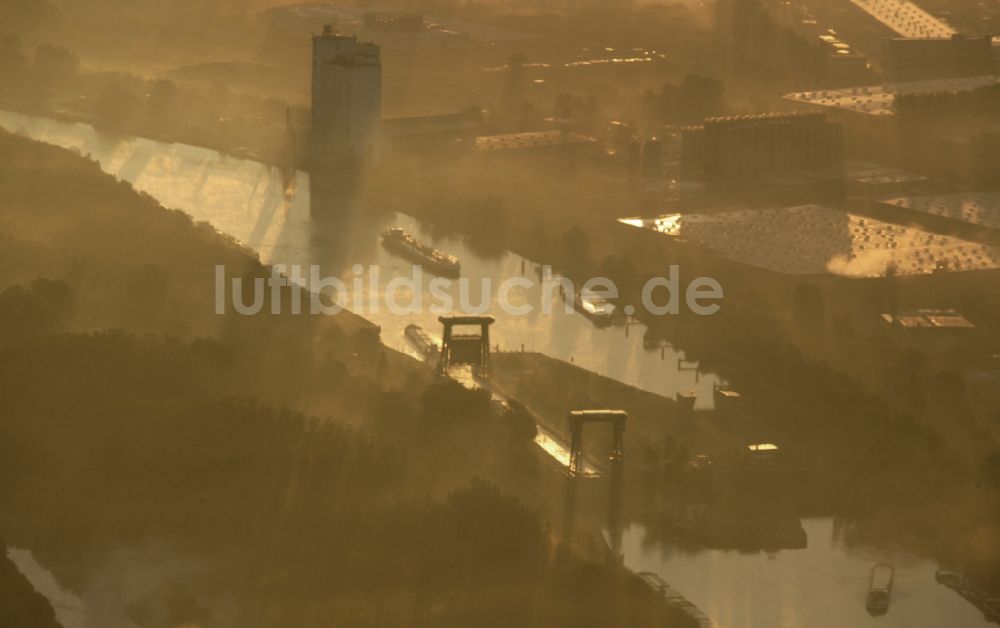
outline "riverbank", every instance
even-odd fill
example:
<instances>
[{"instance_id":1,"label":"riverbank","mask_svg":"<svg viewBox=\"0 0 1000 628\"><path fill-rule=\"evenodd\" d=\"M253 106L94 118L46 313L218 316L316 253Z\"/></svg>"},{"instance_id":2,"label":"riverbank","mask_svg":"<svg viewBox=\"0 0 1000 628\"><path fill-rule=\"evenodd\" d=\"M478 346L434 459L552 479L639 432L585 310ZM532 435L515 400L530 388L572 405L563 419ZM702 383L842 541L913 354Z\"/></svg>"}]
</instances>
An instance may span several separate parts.
<instances>
[{"instance_id":1,"label":"riverbank","mask_svg":"<svg viewBox=\"0 0 1000 628\"><path fill-rule=\"evenodd\" d=\"M819 374L828 379L830 374L806 372L796 363L790 370L781 360L772 365L773 371L760 371L751 364L741 381L759 381L766 387L763 398L752 394L746 395L755 406L754 411L764 417L764 425L772 430L776 427L783 429L779 442L797 443L802 442L810 446L809 429L814 423L799 426L800 421L794 421L805 413L806 418L815 419L815 410L810 406L813 389L807 387L799 388L795 383L804 383ZM724 319L720 325L711 330L704 330L697 337L688 335L688 339L703 341L706 352L711 351L718 343L728 347L732 344L736 348L735 355L745 355L761 348L757 360L764 360L773 355L775 348L787 347L787 340L782 338L778 330L762 335L748 334L746 325L740 323L742 316L734 319ZM828 429L834 437L840 432L858 428L865 442L879 435L872 432L872 426L862 426L865 415L853 417L853 411L849 408L842 413L830 412ZM811 435L816 444L809 447L809 453L818 452L818 459L838 464L844 461L842 456L838 457L838 452L830 452L830 443L841 444L836 438L824 443L824 433ZM761 400L774 399L778 393L783 393L790 397L791 404L784 408L785 413L768 414L768 404L761 405ZM876 527L887 532L897 532L898 520L893 515L898 509L887 509L886 519ZM891 468L878 470L873 477L884 481L885 477L894 478L899 471ZM911 499L899 500L895 490L877 497L871 497L873 503L886 498L905 504ZM922 539L907 537L906 542L916 547L920 547ZM877 486L868 489L868 484L861 484L866 491L871 490L876 496L883 487ZM836 387L829 389L821 387L820 392L827 394L833 392L839 394ZM782 389L771 391L775 381L781 382ZM931 468L924 472L934 479L935 470ZM866 494L855 497L860 501L864 501L871 496ZM714 341L708 331L714 331L717 335ZM845 394L843 399L850 400L851 394ZM783 426L779 419L784 419L789 422ZM748 391L742 386L737 386L743 393ZM822 379L823 382L836 382L836 380ZM927 486L934 486L936 481L932 480ZM849 507L852 500L846 500ZM683 332L684 326L677 329ZM692 321L683 321L688 325ZM822 489L816 493L825 493ZM899 425L900 430L906 425ZM558 416L559 421L564 417ZM789 445L788 450L794 449ZM958 522L960 530L962 524Z\"/></svg>"},{"instance_id":2,"label":"riverbank","mask_svg":"<svg viewBox=\"0 0 1000 628\"><path fill-rule=\"evenodd\" d=\"M826 503L826 519L812 517L801 521L796 542L747 540L728 535L708 544L667 525L644 505L643 494L658 490L661 499L681 505L688 503L686 494L650 481L648 452L671 436L678 444L717 421L725 421L723 438L734 444L741 439L732 421L708 411L686 416L676 402L603 378L578 367L532 353L500 353L493 356L494 371L490 384L510 393L543 416L550 429L566 432L566 409L593 407L625 408L630 412L626 449L626 484L641 490L625 490L630 497L626 505L624 550L625 564L635 571L651 570L689 597L721 626L786 625L788 609L794 609L797 617L815 626L874 625L876 621L891 626L941 625L941 621L970 626L987 625L979 620L976 607L955 596L933 581L936 562L913 550L927 545L916 539L891 543L856 532L866 523L837 516ZM824 485L838 482L826 476L837 471L806 466L793 458L779 461L766 468L737 465L720 457L710 461L716 468L717 481L737 487L738 496L775 512L777 494L796 500ZM888 616L874 619L865 612L864 597L872 563L891 560L902 573L897 600ZM587 517L591 525L603 525L605 487L593 486ZM598 425L587 432L584 445L595 458L607 456L607 441ZM738 531L744 534L768 520L732 516L732 499L726 499L727 526L739 522ZM751 609L732 604L732 590L758 601ZM779 527L799 520L800 513L784 513L789 516L772 520ZM701 488L717 495L726 491L702 483ZM780 480L757 477L762 472L784 476ZM716 580L720 578L728 584L720 589ZM690 449L692 459L700 450Z\"/></svg>"},{"instance_id":3,"label":"riverbank","mask_svg":"<svg viewBox=\"0 0 1000 628\"><path fill-rule=\"evenodd\" d=\"M800 463L793 452L763 461L755 460L747 447L753 428L739 408L729 406L717 410L695 412L681 403L652 394L539 354L509 353L496 355L490 385L529 407L547 429L569 443L567 415L570 410L593 409L623 410L628 413L624 444L624 520L641 522L650 532L649 541L668 541L692 548L707 546L745 549L803 547L806 541L799 525L797 507L802 490ZM588 428L583 441L584 451L603 469L612 446L609 430L599 425ZM822 471L813 467L808 475L818 483L830 482ZM604 501L596 500L598 511L604 510Z\"/></svg>"},{"instance_id":4,"label":"riverbank","mask_svg":"<svg viewBox=\"0 0 1000 628\"><path fill-rule=\"evenodd\" d=\"M669 438L685 445L690 451L720 456L738 447L741 435L734 434L728 426L718 424L719 415L713 412L693 412L671 399L630 386L569 363L534 352L503 352L493 356L493 373L491 382L518 400L528 404L545 420L547 427L564 437L568 436L567 414L570 410L610 408L625 410L630 414L626 431L627 467L642 465L642 452L648 448L658 448ZM594 434L594 443L607 444L606 434ZM600 446L589 445L590 452L595 455Z\"/></svg>"},{"instance_id":5,"label":"riverbank","mask_svg":"<svg viewBox=\"0 0 1000 628\"><path fill-rule=\"evenodd\" d=\"M183 144L200 147L216 151L222 154L254 161L278 168L291 168L287 148L275 146L270 147L262 145L252 148L237 145L220 137L213 139L212 134L206 134L203 130L187 131L180 129L165 129L159 125L115 121L101 116L47 104L34 104L26 101L0 98L0 109L28 115L48 118L62 122L88 125L113 135L142 137L170 144Z\"/></svg>"},{"instance_id":6,"label":"riverbank","mask_svg":"<svg viewBox=\"0 0 1000 628\"><path fill-rule=\"evenodd\" d=\"M0 538L0 624L7 626L16 626L20 628L64 628L57 620L52 603L33 587L31 582L19 570L16 564L8 554L9 548Z\"/></svg>"},{"instance_id":7,"label":"riverbank","mask_svg":"<svg viewBox=\"0 0 1000 628\"><path fill-rule=\"evenodd\" d=\"M682 612L635 584L635 576L617 566L591 562L556 544L541 515L497 484L527 484L534 499L551 501L532 474L532 444L509 437L486 397L432 378L427 368L385 347L350 313L332 317L214 315L211 271L222 260L248 282L270 274L252 254L212 228L163 207L71 152L2 133L0 213L3 217L0 323L0 428L5 433L0 460L0 496L16 517L0 517L5 537L31 554L68 589L80 592L88 614L105 627L133 625L136 615L167 624L328 626L332 620L405 627L419 621L445 627L501 618L525 626L573 625L688 626ZM113 600L90 593L113 589Z\"/></svg>"},{"instance_id":8,"label":"riverbank","mask_svg":"<svg viewBox=\"0 0 1000 628\"><path fill-rule=\"evenodd\" d=\"M986 555L968 550L983 526L997 533L996 523L987 515L1000 496L975 490L976 467L992 438L974 425L953 423L942 409L962 401L934 401L916 414L911 402L915 393L936 397L932 371L906 395L899 387L908 349L888 343L875 326L852 326L857 317L877 317L894 285L886 281L833 278L806 280L745 268L648 232L617 224L616 219L629 213L625 181L608 186L606 177L587 177L593 165L560 162L561 169L545 158L525 156L523 163L467 161L413 181L404 170L391 175L402 192L393 196L380 185L369 186L367 193L380 201L375 206L402 207L420 218L434 222L445 233L468 227L478 199L491 198L492 217L487 227L470 231L470 240L488 248L513 250L580 280L599 273L616 281L624 303L638 303L642 278L661 273L669 264L680 264L686 278L704 275L718 279L727 293L720 314L708 317L683 315L645 320L693 360L720 374L744 395L760 430L797 456L831 472L831 482L823 483L802 506L812 513L832 506L870 523L871 538L905 543L945 559L978 564L984 570L996 565L1000 549L994 542ZM944 282L945 277L920 277L900 283L914 299ZM803 285L810 282L829 308L811 316ZM987 276L953 278L971 294L984 288ZM963 501L956 509L940 507L958 496ZM957 454L970 462L955 462Z\"/></svg>"}]
</instances>

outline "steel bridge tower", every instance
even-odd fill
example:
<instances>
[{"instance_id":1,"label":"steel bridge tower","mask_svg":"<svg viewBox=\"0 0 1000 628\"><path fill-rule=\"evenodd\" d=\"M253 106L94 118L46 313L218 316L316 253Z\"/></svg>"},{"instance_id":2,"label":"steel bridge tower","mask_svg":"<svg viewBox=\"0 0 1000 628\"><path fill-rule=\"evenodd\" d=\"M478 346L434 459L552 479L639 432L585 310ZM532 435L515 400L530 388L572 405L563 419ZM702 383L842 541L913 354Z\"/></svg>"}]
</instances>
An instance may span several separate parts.
<instances>
[{"instance_id":1,"label":"steel bridge tower","mask_svg":"<svg viewBox=\"0 0 1000 628\"><path fill-rule=\"evenodd\" d=\"M440 374L446 374L451 366L465 364L472 365L480 377L487 377L490 369L490 347L489 326L496 320L490 316L440 316L439 320L444 326L443 339L438 367ZM453 328L457 326L479 326L479 333L456 334Z\"/></svg>"},{"instance_id":2,"label":"steel bridge tower","mask_svg":"<svg viewBox=\"0 0 1000 628\"><path fill-rule=\"evenodd\" d=\"M578 410L569 412L568 418L571 436L569 464L567 470L568 477L565 516L565 537L570 538L573 532L578 484L583 475L583 437L584 427L590 423L604 423L611 425L613 438L611 450L609 454L609 493L608 526L612 549L616 555L620 552L621 540L621 520L624 465L624 435L628 414L621 410Z\"/></svg>"}]
</instances>

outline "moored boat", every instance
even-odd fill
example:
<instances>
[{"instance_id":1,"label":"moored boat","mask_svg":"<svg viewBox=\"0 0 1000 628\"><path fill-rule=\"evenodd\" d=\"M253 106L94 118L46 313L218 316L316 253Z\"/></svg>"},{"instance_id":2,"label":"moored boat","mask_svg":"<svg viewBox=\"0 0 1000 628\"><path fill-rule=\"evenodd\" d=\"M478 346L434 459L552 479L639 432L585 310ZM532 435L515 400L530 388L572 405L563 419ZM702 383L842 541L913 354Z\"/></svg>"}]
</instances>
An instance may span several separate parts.
<instances>
[{"instance_id":1,"label":"moored boat","mask_svg":"<svg viewBox=\"0 0 1000 628\"><path fill-rule=\"evenodd\" d=\"M404 330L404 335L413 347L422 355L426 358L437 354L440 350L439 345L425 330L419 326L414 324L408 324Z\"/></svg>"},{"instance_id":2,"label":"moored boat","mask_svg":"<svg viewBox=\"0 0 1000 628\"><path fill-rule=\"evenodd\" d=\"M595 323L601 325L606 325L611 323L615 310L615 306L606 299L592 292L586 291L580 291L573 294L573 304L575 309Z\"/></svg>"},{"instance_id":3,"label":"moored boat","mask_svg":"<svg viewBox=\"0 0 1000 628\"><path fill-rule=\"evenodd\" d=\"M388 248L406 257L437 274L455 276L459 276L461 269L460 262L456 257L442 252L418 241L411 235L400 228L390 228L382 233L383 244Z\"/></svg>"},{"instance_id":4,"label":"moored boat","mask_svg":"<svg viewBox=\"0 0 1000 628\"><path fill-rule=\"evenodd\" d=\"M874 614L882 614L888 611L894 576L894 566L887 564L881 563L875 565L872 570L869 590L866 602L866 607L869 613Z\"/></svg>"}]
</instances>

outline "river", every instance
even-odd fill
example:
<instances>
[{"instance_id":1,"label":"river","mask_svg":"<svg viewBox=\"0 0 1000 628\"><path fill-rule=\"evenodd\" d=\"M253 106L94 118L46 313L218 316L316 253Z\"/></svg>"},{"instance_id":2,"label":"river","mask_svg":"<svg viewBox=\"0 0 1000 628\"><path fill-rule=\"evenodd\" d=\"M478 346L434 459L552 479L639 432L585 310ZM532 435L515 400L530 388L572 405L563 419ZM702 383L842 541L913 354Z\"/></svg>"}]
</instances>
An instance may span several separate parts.
<instances>
[{"instance_id":1,"label":"river","mask_svg":"<svg viewBox=\"0 0 1000 628\"><path fill-rule=\"evenodd\" d=\"M318 265L323 276L338 276L351 288L356 264L364 268L363 279L372 265L380 269L379 292L394 278L411 276L411 263L386 251L380 244L380 232L391 226L401 226L421 240L458 257L471 286L469 303L478 305L483 279L489 279L493 295L505 279L522 276L534 280L534 289L512 292L511 301L520 304L519 296L536 307L528 316L508 313L495 306L487 312L498 319L491 329L491 341L503 350L534 350L648 391L671 397L679 391L694 390L698 395L698 408L711 408L713 384L719 381L714 375L678 366L683 354L669 347L663 351L643 349L643 326L599 328L578 313L566 313L555 303L550 316L542 313L543 291L538 276L538 264L507 251L491 257L475 253L461 236L436 237L429 226L404 213L355 211L347 220L318 220L311 218L309 174L297 172L292 194L286 194L285 178L279 169L198 147L104 134L88 125L0 111L0 126L23 135L77 151L98 161L103 169L160 201L164 206L183 210L199 221L206 221L256 251L264 263L304 266ZM382 341L392 348L413 353L402 333L407 324L417 323L433 334L441 333L436 314L425 307L419 312L398 317L383 307L376 313L367 308L360 314L382 328ZM425 305L433 303L425 274L421 297ZM404 306L412 296L404 287L396 292ZM449 290L457 306L460 302L457 284Z\"/></svg>"},{"instance_id":2,"label":"river","mask_svg":"<svg viewBox=\"0 0 1000 628\"><path fill-rule=\"evenodd\" d=\"M655 572L720 626L727 628L790 628L802 626L813 628L861 628L869 625L887 628L973 628L995 626L984 619L982 612L955 592L935 580L936 563L915 556L872 547L852 547L845 542L836 521L830 518L802 519L809 543L805 549L768 552L741 552L733 550L689 550L662 544L646 544L644 527L635 524L624 531L622 549L626 566L637 572L648 571ZM872 617L865 608L871 570L876 563L890 563L896 568L889 611L884 615Z\"/></svg>"},{"instance_id":3,"label":"river","mask_svg":"<svg viewBox=\"0 0 1000 628\"><path fill-rule=\"evenodd\" d=\"M286 179L278 169L203 148L107 134L88 126L0 111L0 127L91 156L106 171L146 192L168 207L182 209L198 221L206 221L255 250L264 263L319 265L324 274L340 276L349 286L353 267L377 265L382 271L377 288L382 291L393 278L410 274L410 263L387 252L378 242L381 230L397 225L461 259L464 276L477 280L491 278L494 288L504 279L523 275L534 279L539 265L507 251L493 256L479 255L459 236L438 237L428 226L401 212L357 212L348 220L318 220L311 218L308 173L297 172L291 194L286 189ZM774 628L803 626L847 628L864 625L973 628L989 625L977 609L933 579L934 565L917 557L848 548L835 533L832 519L804 520L809 542L807 549L764 553L682 550L662 545L645 545L641 526L633 526L625 532L622 548L627 567L656 572L722 626L730 628ZM683 390L696 390L699 408L710 407L715 375L679 367L680 353L669 347L662 352L644 350L642 326L598 328L581 315L554 308L553 314L511 315L495 308L488 312L497 318L490 337L503 350L535 350L645 390L670 397ZM884 561L896 564L898 583L889 613L875 620L866 614L863 603L872 564ZM437 335L437 314L425 311L402 317L384 311L360 313L382 328L382 339L388 346L416 355L402 335L406 324L415 323ZM17 563L49 598L66 594L26 553L19 553ZM542 302L538 286L522 295L530 303ZM100 623L73 621L76 626L96 626ZM420 287L425 301L431 301L425 284Z\"/></svg>"}]
</instances>

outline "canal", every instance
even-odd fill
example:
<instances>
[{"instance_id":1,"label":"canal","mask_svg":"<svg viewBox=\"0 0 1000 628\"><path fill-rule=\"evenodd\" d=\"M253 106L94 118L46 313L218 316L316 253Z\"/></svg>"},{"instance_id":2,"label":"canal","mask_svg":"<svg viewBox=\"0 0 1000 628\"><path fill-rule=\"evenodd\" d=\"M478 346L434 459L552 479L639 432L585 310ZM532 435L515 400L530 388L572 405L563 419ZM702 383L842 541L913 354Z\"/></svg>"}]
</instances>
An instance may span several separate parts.
<instances>
[{"instance_id":1,"label":"canal","mask_svg":"<svg viewBox=\"0 0 1000 628\"><path fill-rule=\"evenodd\" d=\"M197 147L105 134L89 126L0 111L0 126L13 132L80 152L98 161L102 168L171 208L182 209L198 221L206 221L256 251L264 263L319 265L324 275L339 276L350 287L356 265L381 269L375 292L382 290L395 278L410 275L411 263L388 252L380 244L380 232L395 225L461 259L463 275L471 279L473 302L478 303L477 284L489 277L495 289L504 279L521 276L537 278L538 264L507 251L490 256L477 253L461 237L436 235L430 227L399 211L355 212L350 220L318 220L311 217L308 173L297 172L290 188L280 170ZM916 556L850 547L841 540L831 519L803 520L808 537L808 548L770 553L708 550L691 551L660 544L646 544L642 526L632 526L625 531L623 549L625 564L636 571L654 571L723 627L744 628L891 626L976 628L989 625L972 605L933 579L935 565ZM501 350L534 350L648 391L672 398L678 391L695 390L700 408L710 407L715 375L678 367L684 355L668 347L664 351L644 349L642 326L599 328L583 316L554 307L551 316L537 311L522 317L491 308L497 320L490 333ZM87 600L72 598L23 550L12 556L35 585L52 599L58 599L68 628L113 627L107 618L95 622ZM389 346L417 356L402 334L406 324L415 323L437 335L437 314L425 311L401 317L383 310L361 314L382 328L382 341ZM888 615L874 619L865 614L864 603L870 569L877 562L895 563L898 581ZM520 296L527 303L541 303L540 285ZM432 300L425 283L418 288L426 302ZM401 303L414 295L399 294Z\"/></svg>"},{"instance_id":2,"label":"canal","mask_svg":"<svg viewBox=\"0 0 1000 628\"><path fill-rule=\"evenodd\" d=\"M851 546L844 539L842 523L830 518L811 518L801 520L807 535L807 547L797 550L743 552L734 550L692 550L661 543L648 544L644 527L635 524L624 531L622 549L626 566L637 572L655 572L720 626L727 628L767 628L808 626L812 628L861 628L867 626L890 628L952 627L971 628L995 626L985 620L981 611L935 579L936 563L910 554L874 547ZM889 612L884 615L871 617L865 607L872 567L878 563L890 563L896 568Z\"/></svg>"},{"instance_id":3,"label":"canal","mask_svg":"<svg viewBox=\"0 0 1000 628\"><path fill-rule=\"evenodd\" d=\"M533 289L510 291L512 305L531 304L534 310L527 315L510 314L495 306L487 312L498 319L491 329L491 341L505 351L533 350L645 390L672 398L679 391L693 390L698 394L698 408L711 408L713 384L719 381L715 376L678 366L683 354L671 348L650 350L644 349L642 325L598 327L577 312L566 313L561 303L551 303L551 315L542 314L542 300L547 296L539 278L539 265L508 251L487 257L474 251L461 236L436 236L429 226L402 212L354 210L348 218L321 220L311 218L309 174L298 172L290 193L280 170L256 162L227 156L208 149L105 134L87 125L0 111L0 126L23 135L77 151L98 161L103 169L171 208L182 209L197 221L205 221L257 252L264 263L303 266L317 265L322 275L339 277L351 289L356 265L362 267L366 290L382 293L393 279L412 276L412 263L387 251L380 243L380 232L392 226L402 227L417 238L459 258L470 286L468 303L481 304L484 281L489 281L491 301L497 305L496 293L503 280L522 276L534 281ZM368 308L360 314L382 328L382 342L396 350L414 353L402 334L407 324L416 323L432 333L439 334L438 314L427 307L402 317L391 313L383 305L377 313ZM435 302L427 286L433 275L425 273L420 288L424 305ZM414 296L405 285L393 291L399 304L407 305ZM368 282L370 266L380 269L377 287ZM456 307L461 304L458 284L449 290Z\"/></svg>"}]
</instances>

